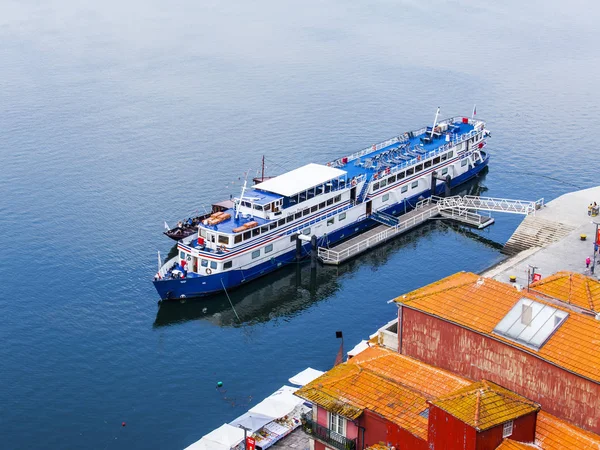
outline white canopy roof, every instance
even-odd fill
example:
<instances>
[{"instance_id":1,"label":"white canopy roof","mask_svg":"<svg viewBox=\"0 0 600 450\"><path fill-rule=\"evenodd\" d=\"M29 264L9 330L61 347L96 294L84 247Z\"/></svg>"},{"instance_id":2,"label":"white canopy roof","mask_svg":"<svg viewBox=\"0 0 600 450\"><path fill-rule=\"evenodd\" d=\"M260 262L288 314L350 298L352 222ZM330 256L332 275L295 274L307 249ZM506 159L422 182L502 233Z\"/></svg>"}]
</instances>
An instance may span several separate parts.
<instances>
[{"instance_id":1,"label":"white canopy roof","mask_svg":"<svg viewBox=\"0 0 600 450\"><path fill-rule=\"evenodd\" d=\"M355 356L363 351L369 347L367 340L363 340L357 344L353 349L347 352L348 356L352 357Z\"/></svg>"},{"instance_id":2,"label":"white canopy roof","mask_svg":"<svg viewBox=\"0 0 600 450\"><path fill-rule=\"evenodd\" d=\"M294 385L303 386L309 383L323 374L324 372L314 369L309 367L289 379L289 382Z\"/></svg>"},{"instance_id":3,"label":"white canopy roof","mask_svg":"<svg viewBox=\"0 0 600 450\"><path fill-rule=\"evenodd\" d=\"M299 405L303 403L303 400L292 394L298 389L288 386L284 386L248 411L251 413L261 414L265 416L270 416L274 418L280 418L290 413Z\"/></svg>"},{"instance_id":4,"label":"white canopy roof","mask_svg":"<svg viewBox=\"0 0 600 450\"><path fill-rule=\"evenodd\" d=\"M254 432L258 430L268 423L278 418L278 417L267 416L263 414L247 412L230 423L230 425L237 427L240 425Z\"/></svg>"},{"instance_id":5,"label":"white canopy roof","mask_svg":"<svg viewBox=\"0 0 600 450\"><path fill-rule=\"evenodd\" d=\"M227 424L225 424L204 436L198 441L185 448L185 450L229 450L233 447L237 446L244 438L244 433L243 429Z\"/></svg>"},{"instance_id":6,"label":"white canopy roof","mask_svg":"<svg viewBox=\"0 0 600 450\"><path fill-rule=\"evenodd\" d=\"M292 196L306 190L342 176L347 173L342 170L324 165L311 163L304 166L281 175L265 181L254 186L254 188L278 194L284 196Z\"/></svg>"}]
</instances>

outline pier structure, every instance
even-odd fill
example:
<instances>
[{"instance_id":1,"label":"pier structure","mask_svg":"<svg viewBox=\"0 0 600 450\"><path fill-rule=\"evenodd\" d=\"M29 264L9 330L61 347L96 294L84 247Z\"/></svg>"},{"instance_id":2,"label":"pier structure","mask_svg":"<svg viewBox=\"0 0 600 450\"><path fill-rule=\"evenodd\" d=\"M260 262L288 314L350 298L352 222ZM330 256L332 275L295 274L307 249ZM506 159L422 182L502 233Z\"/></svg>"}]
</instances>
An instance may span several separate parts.
<instances>
[{"instance_id":1,"label":"pier structure","mask_svg":"<svg viewBox=\"0 0 600 450\"><path fill-rule=\"evenodd\" d=\"M480 215L479 211L510 213L514 214L533 215L544 206L544 200L530 201L510 199L472 196L456 196L443 198L441 197L433 196L418 202L413 210L399 217L392 216L381 211L374 211L370 217L381 224L355 237L329 248L319 247L318 252L319 259L325 264L338 265L370 249L404 233L432 219L446 219L456 221L480 229L484 228L494 223L494 219L488 215Z\"/></svg>"},{"instance_id":2,"label":"pier structure","mask_svg":"<svg viewBox=\"0 0 600 450\"><path fill-rule=\"evenodd\" d=\"M483 272L482 275L502 281L511 281L521 286L526 286L533 281L534 274L542 278L560 271L576 272L597 278L600 273L600 256L594 255L597 229L600 222L600 216L592 215L588 207L595 202L600 202L600 186L568 193L547 203L544 208L526 217L506 243L503 252L510 258ZM586 268L586 260L589 256L591 261L590 266Z\"/></svg>"}]
</instances>

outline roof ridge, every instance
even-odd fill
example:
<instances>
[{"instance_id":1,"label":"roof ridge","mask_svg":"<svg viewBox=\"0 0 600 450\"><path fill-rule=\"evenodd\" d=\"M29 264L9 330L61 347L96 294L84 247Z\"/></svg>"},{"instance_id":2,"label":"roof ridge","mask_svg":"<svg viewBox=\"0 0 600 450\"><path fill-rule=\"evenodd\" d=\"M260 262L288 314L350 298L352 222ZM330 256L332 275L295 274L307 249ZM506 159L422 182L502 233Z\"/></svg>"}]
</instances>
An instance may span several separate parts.
<instances>
[{"instance_id":1,"label":"roof ridge","mask_svg":"<svg viewBox=\"0 0 600 450\"><path fill-rule=\"evenodd\" d=\"M412 296L407 300L410 301L415 300L424 297L436 294L442 291L447 291L459 288L467 285L476 283L480 279L486 277L478 276L476 280L472 281L472 280L467 281L448 287L444 287L441 282L451 277L447 277L432 284L436 285L436 289L419 294L419 295ZM396 297L395 301L400 301L411 293L409 293ZM430 284L417 289L417 291L431 285ZM470 274L477 275L470 272L461 272L459 273ZM487 278L491 280L491 278Z\"/></svg>"}]
</instances>

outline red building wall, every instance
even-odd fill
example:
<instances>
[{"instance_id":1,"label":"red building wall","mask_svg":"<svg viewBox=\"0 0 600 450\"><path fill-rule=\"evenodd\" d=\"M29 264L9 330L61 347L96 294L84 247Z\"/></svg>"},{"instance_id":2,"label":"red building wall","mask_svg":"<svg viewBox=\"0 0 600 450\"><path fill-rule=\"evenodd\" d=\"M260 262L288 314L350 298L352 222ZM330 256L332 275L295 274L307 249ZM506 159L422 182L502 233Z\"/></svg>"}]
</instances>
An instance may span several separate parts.
<instances>
[{"instance_id":1,"label":"red building wall","mask_svg":"<svg viewBox=\"0 0 600 450\"><path fill-rule=\"evenodd\" d=\"M476 445L476 430L442 410L430 404L428 430L429 450L477 450Z\"/></svg>"},{"instance_id":2,"label":"red building wall","mask_svg":"<svg viewBox=\"0 0 600 450\"><path fill-rule=\"evenodd\" d=\"M537 413L535 412L518 418L513 421L513 432L509 439L521 442L528 443L533 443L535 438L535 432ZM503 439L503 425L499 425L492 428L479 433L478 432L476 450L494 450L499 446Z\"/></svg>"},{"instance_id":3,"label":"red building wall","mask_svg":"<svg viewBox=\"0 0 600 450\"><path fill-rule=\"evenodd\" d=\"M359 425L365 429L365 448L381 442L390 444L396 447L397 450L427 450L427 442L415 436L404 429L369 411L365 411L359 419ZM362 433L359 433L358 448L362 448Z\"/></svg>"},{"instance_id":4,"label":"red building wall","mask_svg":"<svg viewBox=\"0 0 600 450\"><path fill-rule=\"evenodd\" d=\"M407 355L473 380L487 379L541 404L544 410L563 419L596 433L600 433L600 410L597 406L600 399L600 385L573 374L514 347L426 314L403 307L399 316L401 325L399 332L400 352Z\"/></svg>"}]
</instances>

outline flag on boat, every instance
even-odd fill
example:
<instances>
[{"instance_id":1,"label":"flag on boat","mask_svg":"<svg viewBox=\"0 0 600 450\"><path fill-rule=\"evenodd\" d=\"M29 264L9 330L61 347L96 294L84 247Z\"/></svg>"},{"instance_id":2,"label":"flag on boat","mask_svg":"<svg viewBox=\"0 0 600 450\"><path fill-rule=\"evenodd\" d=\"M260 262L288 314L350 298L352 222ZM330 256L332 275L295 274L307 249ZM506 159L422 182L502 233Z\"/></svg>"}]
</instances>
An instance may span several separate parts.
<instances>
[{"instance_id":1,"label":"flag on boat","mask_svg":"<svg viewBox=\"0 0 600 450\"><path fill-rule=\"evenodd\" d=\"M171 230L170 229L170 228L167 223L168 222L164 221L164 226L167 231Z\"/></svg>"},{"instance_id":2,"label":"flag on boat","mask_svg":"<svg viewBox=\"0 0 600 450\"><path fill-rule=\"evenodd\" d=\"M474 105L472 116L473 118L476 114L476 105Z\"/></svg>"}]
</instances>

